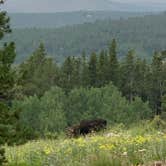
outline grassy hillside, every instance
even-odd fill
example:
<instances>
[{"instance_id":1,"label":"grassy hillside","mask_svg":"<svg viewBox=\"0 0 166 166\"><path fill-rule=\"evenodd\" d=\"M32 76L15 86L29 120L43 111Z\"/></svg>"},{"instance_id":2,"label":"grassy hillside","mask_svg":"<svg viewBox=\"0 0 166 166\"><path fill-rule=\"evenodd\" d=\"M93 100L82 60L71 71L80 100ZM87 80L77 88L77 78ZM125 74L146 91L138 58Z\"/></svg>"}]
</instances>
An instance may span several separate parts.
<instances>
[{"instance_id":1,"label":"grassy hillside","mask_svg":"<svg viewBox=\"0 0 166 166\"><path fill-rule=\"evenodd\" d=\"M62 136L56 140L50 139L34 141L25 144L20 146L14 147L6 147L6 156L9 162L9 166L38 166L45 165L68 166L127 166L144 164L145 165L151 165L157 161L165 161L166 157L166 134L152 127L151 123L142 123L144 124L132 128L128 130L124 129L120 126L113 129L110 129L103 133L97 134L93 134L86 137L82 137L75 139L68 139Z\"/></svg>"},{"instance_id":2,"label":"grassy hillside","mask_svg":"<svg viewBox=\"0 0 166 166\"><path fill-rule=\"evenodd\" d=\"M39 44L39 42L44 42L46 46L48 53L54 57L59 61L63 60L65 56L72 55L78 56L84 51L88 54L93 51L97 51L108 48L108 45L113 38L116 38L120 46L118 52L119 56L124 56L130 47L131 48L135 49L139 56L144 57L151 57L153 52L156 51L165 49L166 37L166 33L165 29L166 25L166 15L165 13L157 15L152 15L141 17L137 17L125 19L115 20L109 20L97 21L94 23L87 23L79 25L68 26L61 28L50 28L44 29L40 28L24 29L15 29L12 34L6 37L5 41L10 41L12 40L16 42L18 55L16 60L19 62L26 58Z\"/></svg>"}]
</instances>

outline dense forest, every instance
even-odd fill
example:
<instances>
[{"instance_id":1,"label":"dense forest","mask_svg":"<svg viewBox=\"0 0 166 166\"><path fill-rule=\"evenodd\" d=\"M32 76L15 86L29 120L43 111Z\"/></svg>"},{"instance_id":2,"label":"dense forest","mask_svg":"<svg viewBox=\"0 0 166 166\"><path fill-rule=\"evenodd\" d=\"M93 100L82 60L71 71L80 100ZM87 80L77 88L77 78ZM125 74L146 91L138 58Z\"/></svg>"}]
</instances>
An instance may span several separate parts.
<instances>
[{"instance_id":1,"label":"dense forest","mask_svg":"<svg viewBox=\"0 0 166 166\"><path fill-rule=\"evenodd\" d=\"M117 56L117 44L114 38L107 52L105 49L99 53L92 52L88 59L84 53L81 57L68 56L61 65L57 64L51 57L47 56L43 44L40 44L39 48L26 61L15 67L15 85L13 89L13 94L15 99L12 103L13 110L22 110L20 119L21 127L25 130L30 130L27 134L31 133L31 137L36 134L41 136L45 133L50 132L62 132L65 128L67 126L77 123L84 118L87 119L102 117L107 120L110 124L122 123L128 125L144 119L148 119L158 115L165 117L165 107L166 77L165 73L166 69L166 65L165 61L166 55L165 51L154 53L151 64L147 62L147 61L136 56L133 50L131 50L125 55L123 59L119 60Z\"/></svg>"},{"instance_id":2,"label":"dense forest","mask_svg":"<svg viewBox=\"0 0 166 166\"><path fill-rule=\"evenodd\" d=\"M116 20L121 18L126 19L130 17L142 16L150 14L150 12L129 12L107 11L92 11L88 10L90 11L85 11L67 12L47 13L9 13L9 15L11 19L11 27L14 28L51 28L60 27L68 25L81 24L90 22L94 22L97 20L103 20L107 19Z\"/></svg>"},{"instance_id":3,"label":"dense forest","mask_svg":"<svg viewBox=\"0 0 166 166\"><path fill-rule=\"evenodd\" d=\"M55 29L24 29L14 30L11 36L10 20L6 12L0 12L0 38L1 42L0 55L0 165L6 165L9 163L13 166L21 165L26 166L57 165L61 166L66 165L72 166L84 163L95 162L94 166L100 164L113 162L113 166L118 162L125 163L125 165L136 165L156 159L165 159L166 136L165 132L166 122L166 74L165 25L166 14L152 15L111 21L111 20L98 21L81 25L77 25ZM66 128L88 119L96 119L101 117L106 123L109 132L109 127L118 126L117 131L121 133L108 133L109 135L96 136L91 133L90 137L85 137L66 139L64 135ZM136 124L138 127L141 123L140 131L134 130L135 134L127 132L122 134L122 130L131 129ZM29 46L38 46L28 58L23 56L28 54L33 49ZM150 155L144 160L142 159L144 151ZM158 149L163 151L162 155L158 154ZM110 156L116 157L115 164L113 158L110 159ZM108 161L105 155L110 154ZM19 63L15 65L15 57ZM0 1L1 6L4 1ZM45 142L41 143L42 138ZM3 39L6 34L7 38Z\"/></svg>"},{"instance_id":4,"label":"dense forest","mask_svg":"<svg viewBox=\"0 0 166 166\"><path fill-rule=\"evenodd\" d=\"M151 59L152 55L155 51L159 51L165 49L165 35L166 37L165 29L166 17L165 13L155 15L150 15L142 17L137 17L125 19L115 20L109 20L97 21L94 23L86 23L81 25L77 25L69 26L61 28L36 28L14 29L12 34L6 36L5 41L14 40L17 46L17 52L16 63L21 62L27 58L34 49L38 47L38 42L43 42L49 54L54 57L57 61L62 62L66 56L77 56L82 54L83 51L89 54L94 51L95 52L108 48L108 45L113 38L116 38L119 44L118 53L120 57L124 56L130 48L134 49L139 57L146 57Z\"/></svg>"},{"instance_id":5,"label":"dense forest","mask_svg":"<svg viewBox=\"0 0 166 166\"><path fill-rule=\"evenodd\" d=\"M21 142L29 139L33 139L37 137L42 137L48 133L63 132L66 127L76 123L83 119L88 119L102 117L107 120L109 124L113 124L122 123L128 126L133 123L152 118L156 115L160 115L165 119L165 109L166 77L165 73L166 69L166 51L155 52L151 63L135 55L134 50L129 50L127 54L121 59L118 58L117 51L118 49L116 40L114 38L107 50L103 50L99 53L92 52L88 58L84 52L81 57L69 56L65 59L63 63L59 64L47 54L43 44L41 43L38 48L27 60L13 68L8 67L9 73L5 76L8 77L12 73L10 80L12 81L7 88L5 82L3 82L4 86L1 86L1 98L6 100L7 104L14 113L15 111L18 118L17 126L19 126L16 131L18 136L21 138ZM13 53L13 42L10 46L5 46L5 52L13 58L15 57ZM9 58L7 63L12 62ZM4 71L6 65L3 65ZM10 97L6 97L7 93ZM4 77L2 72L2 78Z\"/></svg>"}]
</instances>

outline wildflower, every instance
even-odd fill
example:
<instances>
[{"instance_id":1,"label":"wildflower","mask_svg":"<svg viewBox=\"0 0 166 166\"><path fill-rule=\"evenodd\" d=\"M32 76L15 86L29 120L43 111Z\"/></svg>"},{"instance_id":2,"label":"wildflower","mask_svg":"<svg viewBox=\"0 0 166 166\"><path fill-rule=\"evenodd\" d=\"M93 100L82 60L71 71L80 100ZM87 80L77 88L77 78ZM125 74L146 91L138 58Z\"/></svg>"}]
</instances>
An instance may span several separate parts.
<instances>
[{"instance_id":1,"label":"wildflower","mask_svg":"<svg viewBox=\"0 0 166 166\"><path fill-rule=\"evenodd\" d=\"M127 150L126 146L125 148L124 146L122 149L123 152L126 152Z\"/></svg>"},{"instance_id":2,"label":"wildflower","mask_svg":"<svg viewBox=\"0 0 166 166\"><path fill-rule=\"evenodd\" d=\"M104 144L106 145L101 145L100 144L99 149L106 150L112 150L116 147L114 145L110 144Z\"/></svg>"},{"instance_id":3,"label":"wildflower","mask_svg":"<svg viewBox=\"0 0 166 166\"><path fill-rule=\"evenodd\" d=\"M127 156L127 152L123 152L122 156L123 154L123 156Z\"/></svg>"},{"instance_id":4,"label":"wildflower","mask_svg":"<svg viewBox=\"0 0 166 166\"><path fill-rule=\"evenodd\" d=\"M47 147L44 148L44 152L47 156L48 155L51 153L51 149Z\"/></svg>"},{"instance_id":5,"label":"wildflower","mask_svg":"<svg viewBox=\"0 0 166 166\"><path fill-rule=\"evenodd\" d=\"M140 149L142 150L138 150L138 152L145 152L147 150L145 149Z\"/></svg>"},{"instance_id":6,"label":"wildflower","mask_svg":"<svg viewBox=\"0 0 166 166\"><path fill-rule=\"evenodd\" d=\"M142 144L146 142L147 141L146 138L145 138L141 136L137 136L135 139L135 142L138 144Z\"/></svg>"}]
</instances>

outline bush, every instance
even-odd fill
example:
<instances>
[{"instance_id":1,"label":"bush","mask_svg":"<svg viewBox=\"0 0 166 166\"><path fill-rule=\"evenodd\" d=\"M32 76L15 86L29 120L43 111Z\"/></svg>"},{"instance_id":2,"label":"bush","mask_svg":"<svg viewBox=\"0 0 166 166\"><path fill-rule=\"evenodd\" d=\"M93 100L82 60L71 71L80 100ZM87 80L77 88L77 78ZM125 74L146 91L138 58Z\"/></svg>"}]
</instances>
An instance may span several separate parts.
<instances>
[{"instance_id":1,"label":"bush","mask_svg":"<svg viewBox=\"0 0 166 166\"><path fill-rule=\"evenodd\" d=\"M148 119L148 116L149 118L151 114L151 110L149 107L148 103L144 103L140 98L136 97L134 101L130 103L127 101L125 97L122 97L122 95L118 90L116 87L111 84L108 85L102 88L97 88L85 89L83 88L72 90L67 99L65 106L65 110L68 122L68 124L75 124L80 122L80 120L84 119L88 119L101 118L106 119L109 123L110 124L116 124L118 123L129 124L137 122L140 120Z\"/></svg>"},{"instance_id":2,"label":"bush","mask_svg":"<svg viewBox=\"0 0 166 166\"><path fill-rule=\"evenodd\" d=\"M37 132L44 137L44 134L48 132L55 133L59 133L63 131L65 127L73 124L78 124L82 120L86 119L90 119L101 118L107 120L108 124L114 125L119 123L123 123L125 125L130 125L131 123L135 123L148 118L151 114L151 111L148 105L148 103L144 103L141 99L136 97L134 101L130 103L122 95L114 85L110 84L106 86L101 88L92 88L88 89L84 88L75 89L66 95L62 89L57 87L53 87L48 91L40 98L36 96L31 97L27 97L22 101L14 101L13 108L22 110L21 115L21 119L20 121L23 127L32 131Z\"/></svg>"},{"instance_id":3,"label":"bush","mask_svg":"<svg viewBox=\"0 0 166 166\"><path fill-rule=\"evenodd\" d=\"M22 110L20 117L20 122L22 125L22 127L29 131L33 131L33 133L39 133L43 135L44 135L45 132L59 132L63 130L66 126L66 120L65 115L63 109L63 101L65 97L63 92L60 88L54 87L49 91L44 94L44 96L39 99L37 96L27 97L22 101L14 101L13 106L13 108L16 108Z\"/></svg>"}]
</instances>

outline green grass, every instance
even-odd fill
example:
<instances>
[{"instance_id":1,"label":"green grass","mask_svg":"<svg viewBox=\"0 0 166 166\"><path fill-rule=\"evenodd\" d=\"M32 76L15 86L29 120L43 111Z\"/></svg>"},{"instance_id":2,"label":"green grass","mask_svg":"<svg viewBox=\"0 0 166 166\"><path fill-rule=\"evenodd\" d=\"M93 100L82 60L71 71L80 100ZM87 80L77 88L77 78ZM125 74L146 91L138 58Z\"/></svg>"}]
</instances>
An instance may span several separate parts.
<instances>
[{"instance_id":1,"label":"green grass","mask_svg":"<svg viewBox=\"0 0 166 166\"><path fill-rule=\"evenodd\" d=\"M90 135L86 137L82 137L75 139L60 138L53 140L43 140L33 141L29 142L24 145L12 147L6 147L6 156L8 160L9 166L49 166L53 165L58 166L117 166L123 166L143 164L145 165L152 162L157 161L166 161L166 133L155 130L151 130L141 126L137 127L132 127L132 129L121 129L121 127L117 127L111 130L101 133L94 135Z\"/></svg>"}]
</instances>

